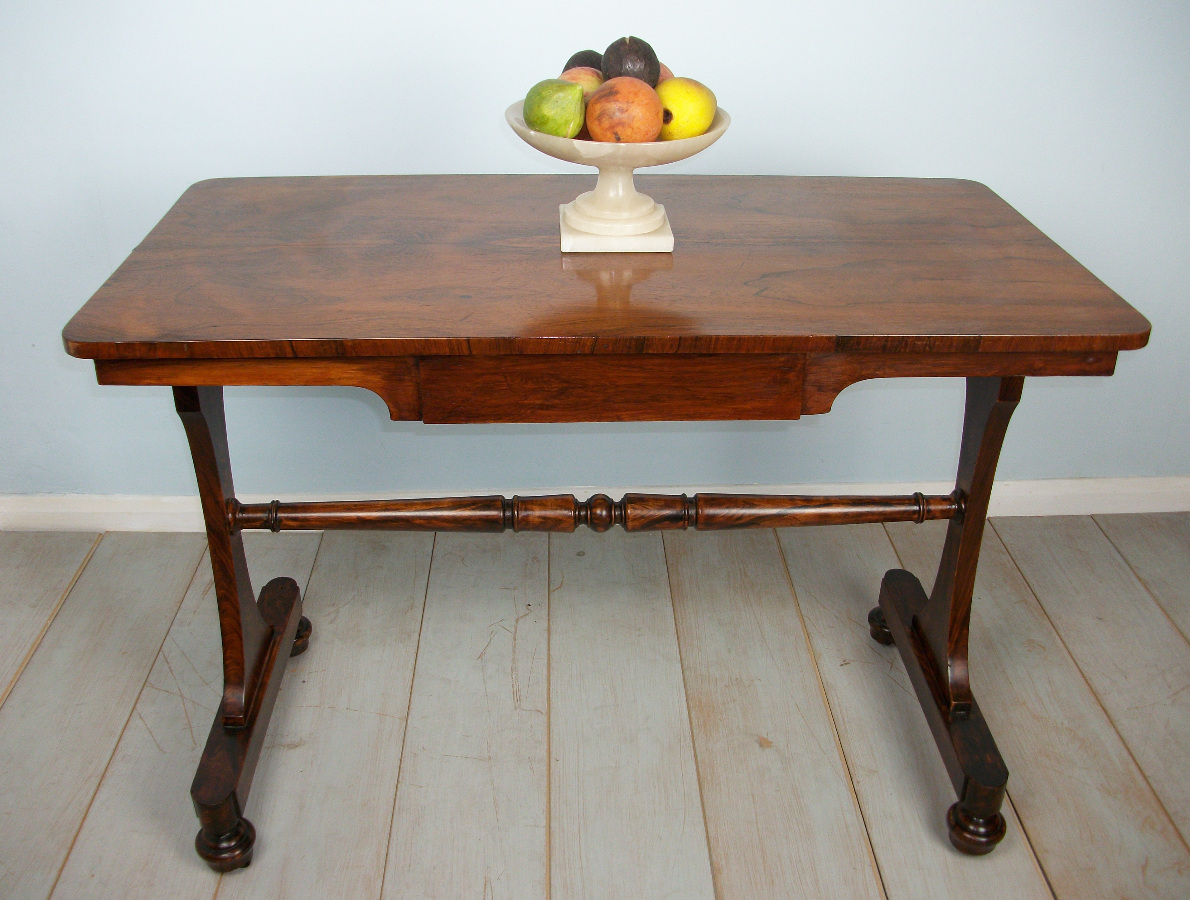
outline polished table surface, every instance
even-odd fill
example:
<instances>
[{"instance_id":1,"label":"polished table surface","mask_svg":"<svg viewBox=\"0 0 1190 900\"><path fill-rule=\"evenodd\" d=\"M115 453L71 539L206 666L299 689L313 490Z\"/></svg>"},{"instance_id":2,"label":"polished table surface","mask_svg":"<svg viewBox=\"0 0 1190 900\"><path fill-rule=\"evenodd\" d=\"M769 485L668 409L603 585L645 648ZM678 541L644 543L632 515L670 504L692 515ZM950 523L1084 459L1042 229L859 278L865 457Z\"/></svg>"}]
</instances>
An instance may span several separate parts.
<instances>
[{"instance_id":1,"label":"polished table surface","mask_svg":"<svg viewBox=\"0 0 1190 900\"><path fill-rule=\"evenodd\" d=\"M672 176L646 185L666 202L678 238L674 254L559 254L553 210L586 183L583 178L550 176L402 176L214 180L195 184L66 327L67 352L98 361L99 381L116 384L355 384L382 394L393 418L439 422L706 419L787 419L828 410L839 390L862 378L913 375L1111 374L1117 352L1145 345L1148 321L985 186L956 180Z\"/></svg>"},{"instance_id":2,"label":"polished table surface","mask_svg":"<svg viewBox=\"0 0 1190 900\"><path fill-rule=\"evenodd\" d=\"M1006 833L1001 807L1009 775L969 685L967 643L975 572L999 450L1027 375L1111 375L1119 351L1141 348L1149 339L1148 321L986 187L959 180L672 176L640 179L667 209L677 239L673 254L559 254L556 210L590 181L553 175L219 179L194 185L63 330L68 353L93 360L101 384L171 385L194 459L210 549L223 646L225 690L191 792L201 825L195 848L214 869L229 870L250 863L256 832L242 813L288 655L305 651L312 635L296 582L282 577L255 591L243 552L242 529L375 528L437 530L703 529L949 519L941 565L930 593L906 570L887 572L868 622L873 639L896 644L959 799L946 814L950 840L963 853L989 853ZM225 385L358 385L381 395L393 418L434 422L533 422L784 419L826 412L841 389L868 377L926 376L965 377L967 400L955 490L944 496L800 497L754 494L501 497L241 504L234 495L223 405Z\"/></svg>"},{"instance_id":3,"label":"polished table surface","mask_svg":"<svg viewBox=\"0 0 1190 900\"><path fill-rule=\"evenodd\" d=\"M672 176L640 179L669 209L678 242L672 255L633 254L626 262L656 269L632 289L630 305L601 305L586 272L625 264L625 254L561 256L557 248L556 207L590 180L571 176L403 176L213 180L193 186L65 329L68 352L87 358L299 357L460 354L793 352L842 350L1053 351L1127 350L1144 345L1149 322L991 191L975 182L948 180Z\"/></svg>"}]
</instances>

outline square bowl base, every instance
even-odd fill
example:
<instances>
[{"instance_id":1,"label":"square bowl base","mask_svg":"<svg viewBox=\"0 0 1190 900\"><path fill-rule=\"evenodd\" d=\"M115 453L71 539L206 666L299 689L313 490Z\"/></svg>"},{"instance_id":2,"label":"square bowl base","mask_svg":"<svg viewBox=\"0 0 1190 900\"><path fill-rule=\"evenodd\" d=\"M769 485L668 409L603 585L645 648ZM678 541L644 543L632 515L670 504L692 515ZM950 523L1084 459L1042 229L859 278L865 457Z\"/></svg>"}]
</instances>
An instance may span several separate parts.
<instances>
[{"instance_id":1,"label":"square bowl base","mask_svg":"<svg viewBox=\"0 0 1190 900\"><path fill-rule=\"evenodd\" d=\"M672 252L674 247L674 238L667 216L663 220L661 226L651 232L635 235L601 235L578 231L571 227L565 220L564 211L568 204L564 204L559 207L561 252Z\"/></svg>"}]
</instances>

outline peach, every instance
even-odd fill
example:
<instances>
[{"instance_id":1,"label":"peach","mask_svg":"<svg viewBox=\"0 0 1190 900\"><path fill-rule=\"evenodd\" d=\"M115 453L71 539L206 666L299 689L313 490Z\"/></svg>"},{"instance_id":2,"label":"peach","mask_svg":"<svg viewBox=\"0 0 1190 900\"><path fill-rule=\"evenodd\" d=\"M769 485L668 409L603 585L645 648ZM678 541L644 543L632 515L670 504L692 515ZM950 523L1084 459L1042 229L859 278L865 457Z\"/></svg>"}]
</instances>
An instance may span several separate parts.
<instances>
[{"instance_id":1,"label":"peach","mask_svg":"<svg viewBox=\"0 0 1190 900\"><path fill-rule=\"evenodd\" d=\"M663 125L663 106L656 92L645 82L633 77L622 76L609 79L591 95L587 103L586 124L593 140L607 142L650 142L657 139Z\"/></svg>"},{"instance_id":2,"label":"peach","mask_svg":"<svg viewBox=\"0 0 1190 900\"><path fill-rule=\"evenodd\" d=\"M601 71L592 67L577 66L565 71L558 78L582 85L585 100L589 99L590 95L602 85L604 81Z\"/></svg>"}]
</instances>

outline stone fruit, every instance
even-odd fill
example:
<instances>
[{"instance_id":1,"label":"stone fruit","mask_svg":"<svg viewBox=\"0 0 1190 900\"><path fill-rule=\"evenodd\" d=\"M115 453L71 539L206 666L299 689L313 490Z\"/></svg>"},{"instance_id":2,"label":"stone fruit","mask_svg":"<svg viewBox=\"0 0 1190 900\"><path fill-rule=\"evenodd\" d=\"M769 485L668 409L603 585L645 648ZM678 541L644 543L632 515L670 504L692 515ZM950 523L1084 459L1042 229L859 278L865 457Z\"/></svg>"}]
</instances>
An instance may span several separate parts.
<instances>
[{"instance_id":1,"label":"stone fruit","mask_svg":"<svg viewBox=\"0 0 1190 900\"><path fill-rule=\"evenodd\" d=\"M634 77L646 82L651 88L656 86L660 72L660 63L656 54L648 43L636 37L623 37L612 43L604 52L602 58L602 71L604 78L608 80L619 77Z\"/></svg>"},{"instance_id":2,"label":"stone fruit","mask_svg":"<svg viewBox=\"0 0 1190 900\"><path fill-rule=\"evenodd\" d=\"M592 67L579 66L566 70L558 77L562 80L570 81L582 86L585 99L589 99L590 95L602 85L604 80L600 70Z\"/></svg>"},{"instance_id":3,"label":"stone fruit","mask_svg":"<svg viewBox=\"0 0 1190 900\"><path fill-rule=\"evenodd\" d=\"M586 124L592 139L596 141L629 143L648 142L656 140L661 130L663 121L663 106L656 92L645 82L634 77L616 77L608 80L591 96L587 104Z\"/></svg>"},{"instance_id":4,"label":"stone fruit","mask_svg":"<svg viewBox=\"0 0 1190 900\"><path fill-rule=\"evenodd\" d=\"M717 103L714 93L699 82L686 77L673 77L659 84L656 91L663 107L663 122L659 136L661 140L673 140L698 136L706 132L710 126L714 117Z\"/></svg>"},{"instance_id":5,"label":"stone fruit","mask_svg":"<svg viewBox=\"0 0 1190 900\"><path fill-rule=\"evenodd\" d=\"M602 63L602 55L598 51L590 50L584 50L576 53L568 60L563 69L564 72L575 67L590 67L601 71Z\"/></svg>"},{"instance_id":6,"label":"stone fruit","mask_svg":"<svg viewBox=\"0 0 1190 900\"><path fill-rule=\"evenodd\" d=\"M573 138L580 132L584 122L584 94L582 86L573 82L560 79L547 79L533 86L526 95L523 108L523 114L526 125L533 130L562 137Z\"/></svg>"},{"instance_id":7,"label":"stone fruit","mask_svg":"<svg viewBox=\"0 0 1190 900\"><path fill-rule=\"evenodd\" d=\"M660 63L659 66L660 71L658 81L660 83L674 77L673 72L664 63Z\"/></svg>"}]
</instances>

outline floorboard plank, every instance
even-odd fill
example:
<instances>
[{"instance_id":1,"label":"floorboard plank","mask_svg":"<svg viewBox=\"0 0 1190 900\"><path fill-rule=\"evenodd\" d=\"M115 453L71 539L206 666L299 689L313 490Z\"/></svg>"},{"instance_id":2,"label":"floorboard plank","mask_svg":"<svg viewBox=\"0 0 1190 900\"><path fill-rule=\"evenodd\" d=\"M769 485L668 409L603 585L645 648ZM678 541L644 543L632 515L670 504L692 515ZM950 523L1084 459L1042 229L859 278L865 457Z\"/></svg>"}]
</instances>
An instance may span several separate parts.
<instances>
[{"instance_id":1,"label":"floorboard plank","mask_svg":"<svg viewBox=\"0 0 1190 900\"><path fill-rule=\"evenodd\" d=\"M786 571L772 530L666 533L666 554L718 900L749 900L762 897L859 899L883 897L866 833L837 740Z\"/></svg>"},{"instance_id":2,"label":"floorboard plank","mask_svg":"<svg viewBox=\"0 0 1190 900\"><path fill-rule=\"evenodd\" d=\"M711 900L714 894L662 541L660 534L595 533L584 530L571 535L550 535L550 699L552 896L569 900L626 900L630 898Z\"/></svg>"},{"instance_id":3,"label":"floorboard plank","mask_svg":"<svg viewBox=\"0 0 1190 900\"><path fill-rule=\"evenodd\" d=\"M1113 897L1185 898L1190 895L1190 853L995 532L985 532L975 589L971 624L972 676L977 697L1010 768L1009 794L1058 898ZM903 565L928 584L938 566L947 523L891 525L888 530Z\"/></svg>"},{"instance_id":4,"label":"floorboard plank","mask_svg":"<svg viewBox=\"0 0 1190 900\"><path fill-rule=\"evenodd\" d=\"M61 868L55 896L378 896L522 897L665 897L717 897L871 895L854 847L827 856L805 846L837 828L839 763L823 784L796 786L831 757L802 700L813 695L761 544L767 532L666 535L669 569L657 535L556 536L543 575L540 550L522 555L541 536L439 536L419 652L417 648L433 537L339 534L329 560L321 556L306 604L316 629L310 652L290 663L247 814L259 827L256 863L219 881L192 853L196 823L185 795L218 691L218 640L201 535L110 535L101 540L0 711L0 787L10 814L0 818L0 896L44 898ZM976 588L972 635L974 685L1011 770L1008 838L989 858L962 858L947 845L942 817L952 792L895 651L869 641L865 619L884 569L900 565L881 526L785 530L779 537L888 897L1047 897L1030 840L1058 896L1187 896L1187 850L1158 796L1180 773L1179 729L1188 719L1175 681L1187 665L1175 619L1187 579L1182 534L1188 514L1084 519L993 523L1016 537L1015 561L990 528ZM309 570L311 535L246 535L255 581ZM889 527L905 565L930 580L944 525ZM510 606L534 577L553 592L518 623ZM739 731L737 758L720 766L708 735L727 740ZM487 755L503 773L494 788L471 759ZM52 582L36 564L13 583ZM413 705L404 763L400 758L412 678ZM747 805L759 816L750 839L739 815ZM515 730L495 712L516 716L516 689L525 723ZM553 691L552 724L536 710L545 709L545 684ZM806 740L783 768L770 760ZM507 751L480 742L508 737ZM734 815L739 832L717 833Z\"/></svg>"},{"instance_id":5,"label":"floorboard plank","mask_svg":"<svg viewBox=\"0 0 1190 900\"><path fill-rule=\"evenodd\" d=\"M1186 638L1190 640L1190 512L1117 515L1103 515L1093 517L1145 586Z\"/></svg>"},{"instance_id":6,"label":"floorboard plank","mask_svg":"<svg viewBox=\"0 0 1190 900\"><path fill-rule=\"evenodd\" d=\"M548 535L512 533L504 535L439 534L436 541L418 655L384 886L386 899L475 897L479 900L512 900L547 896L548 807L547 714Z\"/></svg>"},{"instance_id":7,"label":"floorboard plank","mask_svg":"<svg viewBox=\"0 0 1190 900\"><path fill-rule=\"evenodd\" d=\"M55 898L108 898L116 896L208 900L215 894L218 877L197 856L192 845L198 824L187 794L221 695L222 663L217 612L210 564L204 556L141 694L54 891ZM250 532L244 536L250 570L256 588L279 576L293 577L304 590L318 549L320 534L287 533L276 535ZM283 686L278 703L284 705L288 699Z\"/></svg>"},{"instance_id":8,"label":"floorboard plank","mask_svg":"<svg viewBox=\"0 0 1190 900\"><path fill-rule=\"evenodd\" d=\"M1008 834L993 854L983 857L962 856L949 845L943 816L956 797L896 648L878 645L869 637L866 615L875 604L883 572L899 565L885 531L878 524L778 530L778 535L812 644L889 900L963 897L1043 898L1052 896L1009 802L1005 804Z\"/></svg>"},{"instance_id":9,"label":"floorboard plank","mask_svg":"<svg viewBox=\"0 0 1190 900\"><path fill-rule=\"evenodd\" d=\"M376 897L380 893L434 535L428 533L329 532L324 535L305 599L305 613L314 627L309 651L291 661L266 741L246 813L257 827L258 843L252 866L221 878L218 899L294 897Z\"/></svg>"},{"instance_id":10,"label":"floorboard plank","mask_svg":"<svg viewBox=\"0 0 1190 900\"><path fill-rule=\"evenodd\" d=\"M200 534L121 533L104 536L0 711L0 794L8 811L0 820L0 897L43 898L49 894L169 628L202 555L204 542Z\"/></svg>"},{"instance_id":11,"label":"floorboard plank","mask_svg":"<svg viewBox=\"0 0 1190 900\"><path fill-rule=\"evenodd\" d=\"M1190 778L1185 777L1190 751L1190 647L1091 517L997 518L992 524L1164 806L1185 840L1190 837Z\"/></svg>"},{"instance_id":12,"label":"floorboard plank","mask_svg":"<svg viewBox=\"0 0 1190 900\"><path fill-rule=\"evenodd\" d=\"M93 533L67 532L0 532L0 707L4 703L17 679L51 622L100 536Z\"/></svg>"}]
</instances>

